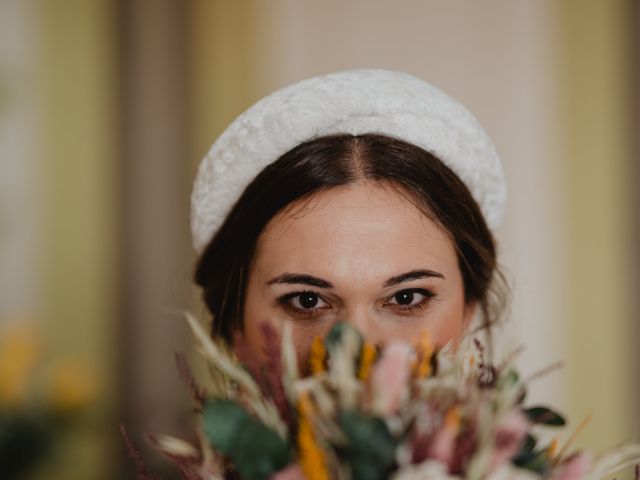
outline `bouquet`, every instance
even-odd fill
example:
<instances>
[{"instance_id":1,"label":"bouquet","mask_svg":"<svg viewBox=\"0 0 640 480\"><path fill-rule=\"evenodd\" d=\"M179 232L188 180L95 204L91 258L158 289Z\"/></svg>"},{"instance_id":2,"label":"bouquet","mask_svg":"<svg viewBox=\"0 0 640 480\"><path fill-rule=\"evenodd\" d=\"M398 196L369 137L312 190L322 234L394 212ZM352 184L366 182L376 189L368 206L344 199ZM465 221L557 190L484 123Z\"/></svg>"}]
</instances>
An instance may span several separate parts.
<instances>
[{"instance_id":1,"label":"bouquet","mask_svg":"<svg viewBox=\"0 0 640 480\"><path fill-rule=\"evenodd\" d=\"M244 480L327 480L331 479L376 480L534 479L547 478L555 480L600 479L618 470L640 462L640 445L626 445L597 456L585 451L569 452L571 441L559 448L556 440L541 442L540 429L564 427L564 416L544 405L527 405L527 383L513 365L514 354L499 364L492 363L487 347L477 336L466 336L454 352L450 343L443 347L434 346L427 331L412 345L392 341L382 349L370 344L348 323L336 323L325 338L315 338L310 352L310 375L300 376L290 328L285 326L281 337L266 324L262 327L267 364L239 363L244 345L236 344L237 357L223 340L211 339L199 322L186 312L186 316L211 373L211 386L207 392L194 379L182 355L177 355L178 368L196 401L198 446L170 436L149 437L150 442L178 468L184 480L206 480L237 478ZM138 459L139 478L153 478ZM141 458L123 431L134 460ZM636 464L636 480L640 475Z\"/></svg>"}]
</instances>

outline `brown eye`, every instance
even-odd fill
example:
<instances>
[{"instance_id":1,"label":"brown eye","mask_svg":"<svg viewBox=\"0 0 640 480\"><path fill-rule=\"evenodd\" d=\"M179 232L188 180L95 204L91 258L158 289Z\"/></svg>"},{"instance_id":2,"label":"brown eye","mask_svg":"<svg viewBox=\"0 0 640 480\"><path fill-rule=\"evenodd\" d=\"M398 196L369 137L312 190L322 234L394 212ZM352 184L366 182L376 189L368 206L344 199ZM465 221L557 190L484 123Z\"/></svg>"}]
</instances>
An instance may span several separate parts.
<instances>
[{"instance_id":1,"label":"brown eye","mask_svg":"<svg viewBox=\"0 0 640 480\"><path fill-rule=\"evenodd\" d=\"M397 292L392 296L389 299L387 303L404 309L409 310L426 306L429 300L435 296L434 292L424 289L406 289Z\"/></svg>"},{"instance_id":2,"label":"brown eye","mask_svg":"<svg viewBox=\"0 0 640 480\"><path fill-rule=\"evenodd\" d=\"M318 295L312 292L306 292L299 295L298 300L301 307L307 309L314 308L318 303L319 299Z\"/></svg>"},{"instance_id":3,"label":"brown eye","mask_svg":"<svg viewBox=\"0 0 640 480\"><path fill-rule=\"evenodd\" d=\"M284 295L277 299L278 303L288 310L298 315L310 316L321 312L331 307L318 293L311 291L304 291L300 292L292 292Z\"/></svg>"},{"instance_id":4,"label":"brown eye","mask_svg":"<svg viewBox=\"0 0 640 480\"><path fill-rule=\"evenodd\" d=\"M407 305L412 303L414 299L414 292L412 291L403 291L394 295L394 298L396 302L400 305Z\"/></svg>"}]
</instances>

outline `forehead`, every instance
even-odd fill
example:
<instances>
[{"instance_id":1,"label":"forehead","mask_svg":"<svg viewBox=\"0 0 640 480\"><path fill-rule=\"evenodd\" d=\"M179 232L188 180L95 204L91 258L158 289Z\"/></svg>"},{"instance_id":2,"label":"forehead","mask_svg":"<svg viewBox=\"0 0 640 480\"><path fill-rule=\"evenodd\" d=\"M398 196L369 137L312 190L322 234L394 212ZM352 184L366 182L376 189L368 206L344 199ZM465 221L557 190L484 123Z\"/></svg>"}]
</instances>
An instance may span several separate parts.
<instances>
[{"instance_id":1,"label":"forehead","mask_svg":"<svg viewBox=\"0 0 640 480\"><path fill-rule=\"evenodd\" d=\"M346 281L395 275L418 267L435 269L446 275L457 267L457 259L452 241L445 231L416 207L406 194L388 185L370 182L361 182L355 184L334 188L314 195L307 199L293 203L269 222L259 239L254 263L256 268L266 274L278 274L284 272L304 272L314 274L338 282L342 279Z\"/></svg>"}]
</instances>

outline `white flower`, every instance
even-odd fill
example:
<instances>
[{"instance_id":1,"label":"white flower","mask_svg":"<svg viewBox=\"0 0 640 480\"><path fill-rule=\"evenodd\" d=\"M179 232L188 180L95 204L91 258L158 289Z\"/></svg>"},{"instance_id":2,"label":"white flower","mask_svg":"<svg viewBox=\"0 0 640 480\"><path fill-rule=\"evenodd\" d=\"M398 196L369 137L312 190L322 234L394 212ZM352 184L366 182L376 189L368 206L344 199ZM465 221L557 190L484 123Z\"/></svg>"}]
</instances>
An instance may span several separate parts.
<instances>
[{"instance_id":1,"label":"white flower","mask_svg":"<svg viewBox=\"0 0 640 480\"><path fill-rule=\"evenodd\" d=\"M540 476L532 471L516 467L510 463L504 463L494 471L487 476L487 480L540 480Z\"/></svg>"},{"instance_id":2,"label":"white flower","mask_svg":"<svg viewBox=\"0 0 640 480\"><path fill-rule=\"evenodd\" d=\"M457 476L452 476L447 472L448 467L439 461L431 460L427 460L417 465L412 465L399 469L391 478L391 480L422 480L426 479L433 480L458 480L461 478Z\"/></svg>"}]
</instances>

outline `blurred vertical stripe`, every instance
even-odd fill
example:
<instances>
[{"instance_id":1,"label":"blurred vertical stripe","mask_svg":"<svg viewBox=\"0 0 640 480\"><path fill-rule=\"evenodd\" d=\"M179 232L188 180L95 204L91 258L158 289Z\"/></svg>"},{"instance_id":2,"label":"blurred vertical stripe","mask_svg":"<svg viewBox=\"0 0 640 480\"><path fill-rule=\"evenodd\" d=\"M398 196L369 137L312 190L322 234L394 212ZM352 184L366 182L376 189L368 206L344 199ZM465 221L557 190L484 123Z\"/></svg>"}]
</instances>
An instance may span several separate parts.
<instances>
[{"instance_id":1,"label":"blurred vertical stripe","mask_svg":"<svg viewBox=\"0 0 640 480\"><path fill-rule=\"evenodd\" d=\"M634 418L635 433L634 438L640 439L640 386L640 297L638 293L640 289L640 244L640 2L636 0L629 0L630 8L629 22L631 31L631 97L631 122L628 129L632 144L632 173L627 180L632 193L631 200L631 217L633 226L631 242L632 267L633 275L628 289L633 301L633 313L631 318L632 332L630 339L632 343L631 350L633 354L632 362L632 380L634 388L633 403L635 407Z\"/></svg>"},{"instance_id":2,"label":"blurred vertical stripe","mask_svg":"<svg viewBox=\"0 0 640 480\"><path fill-rule=\"evenodd\" d=\"M187 5L188 79L188 99L190 127L189 132L190 157L193 179L198 164L213 142L230 122L256 100L256 87L260 82L260 74L255 67L254 51L251 47L255 31L255 2L240 1L234 2L223 0L191 0Z\"/></svg>"},{"instance_id":3,"label":"blurred vertical stripe","mask_svg":"<svg viewBox=\"0 0 640 480\"><path fill-rule=\"evenodd\" d=\"M108 478L111 450L114 438L112 408L115 403L113 369L118 352L115 346L114 320L117 310L118 243L119 227L115 198L119 191L118 178L115 96L115 43L112 2L105 0L61 0L54 2L37 2L40 32L39 45L41 69L38 74L42 96L42 136L41 158L44 219L43 234L43 312L48 345L55 355L78 355L94 370L99 392L98 403L89 422L74 431L69 442L60 446L62 455L46 471L43 478L72 480Z\"/></svg>"},{"instance_id":4,"label":"blurred vertical stripe","mask_svg":"<svg viewBox=\"0 0 640 480\"><path fill-rule=\"evenodd\" d=\"M168 0L122 0L118 3L120 96L119 101L121 142L121 199L119 203L123 230L119 281L123 304L118 324L119 343L117 353L120 414L132 437L140 446L144 446L143 435L156 432L183 436L192 433L187 394L177 374L174 362L174 352L186 350L190 345L185 322L166 309L185 308L190 281L188 216L190 184L187 151L186 71L189 53L185 41L185 3ZM150 461L160 462L159 456L152 456ZM133 471L129 461L124 470Z\"/></svg>"},{"instance_id":5,"label":"blurred vertical stripe","mask_svg":"<svg viewBox=\"0 0 640 480\"><path fill-rule=\"evenodd\" d=\"M601 449L630 438L639 413L633 399L638 365L637 348L632 345L632 322L637 322L637 313L633 309L631 260L638 245L632 245L633 205L629 179L632 173L632 144L629 107L632 98L631 69L631 37L630 26L631 2L623 0L567 0L560 3L561 61L558 67L563 95L562 116L563 131L559 132L565 146L566 192L569 252L566 268L569 275L569 314L571 321L570 351L567 357L572 385L572 429L589 413L593 415L590 424L580 436L577 445Z\"/></svg>"}]
</instances>

